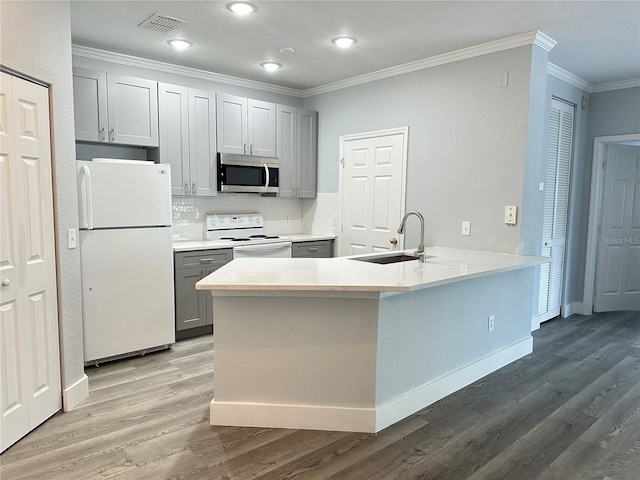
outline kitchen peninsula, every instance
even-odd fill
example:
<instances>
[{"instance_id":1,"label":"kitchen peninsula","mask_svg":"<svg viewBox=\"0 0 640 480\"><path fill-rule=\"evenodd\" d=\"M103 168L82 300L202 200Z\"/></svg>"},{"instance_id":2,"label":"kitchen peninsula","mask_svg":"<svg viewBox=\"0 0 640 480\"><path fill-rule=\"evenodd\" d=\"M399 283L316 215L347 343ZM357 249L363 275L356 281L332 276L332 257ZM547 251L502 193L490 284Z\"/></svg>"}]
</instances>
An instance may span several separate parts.
<instances>
[{"instance_id":1,"label":"kitchen peninsula","mask_svg":"<svg viewBox=\"0 0 640 480\"><path fill-rule=\"evenodd\" d=\"M358 257L234 260L197 283L199 290L211 290L214 297L214 397L210 406L210 424L370 432L377 432L390 425L532 351L531 323L534 268L549 259L442 248L428 248L426 263L416 260L385 264L358 261Z\"/></svg>"}]
</instances>

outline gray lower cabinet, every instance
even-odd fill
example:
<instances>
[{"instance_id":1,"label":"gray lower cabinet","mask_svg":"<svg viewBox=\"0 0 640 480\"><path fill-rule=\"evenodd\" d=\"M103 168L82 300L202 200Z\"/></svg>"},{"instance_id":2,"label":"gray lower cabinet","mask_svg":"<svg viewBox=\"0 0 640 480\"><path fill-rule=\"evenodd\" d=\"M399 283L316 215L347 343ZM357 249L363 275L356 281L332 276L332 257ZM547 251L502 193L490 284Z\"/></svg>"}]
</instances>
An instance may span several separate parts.
<instances>
[{"instance_id":1,"label":"gray lower cabinet","mask_svg":"<svg viewBox=\"0 0 640 480\"><path fill-rule=\"evenodd\" d=\"M212 332L213 320L213 300L209 291L196 290L195 285L198 281L232 260L232 249L217 249L213 250L206 250L179 252L174 253L175 274L176 340L187 338Z\"/></svg>"},{"instance_id":2,"label":"gray lower cabinet","mask_svg":"<svg viewBox=\"0 0 640 480\"><path fill-rule=\"evenodd\" d=\"M334 239L328 239L326 240L293 242L292 247L292 258L330 258L334 256Z\"/></svg>"}]
</instances>

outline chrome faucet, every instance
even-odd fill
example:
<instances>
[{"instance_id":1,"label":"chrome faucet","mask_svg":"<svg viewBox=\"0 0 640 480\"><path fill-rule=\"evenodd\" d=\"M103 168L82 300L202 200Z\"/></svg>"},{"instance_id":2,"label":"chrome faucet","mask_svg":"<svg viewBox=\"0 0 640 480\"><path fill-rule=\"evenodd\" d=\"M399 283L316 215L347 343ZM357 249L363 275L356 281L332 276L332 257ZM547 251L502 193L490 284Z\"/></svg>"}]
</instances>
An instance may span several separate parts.
<instances>
[{"instance_id":1,"label":"chrome faucet","mask_svg":"<svg viewBox=\"0 0 640 480\"><path fill-rule=\"evenodd\" d=\"M420 262L425 262L424 237L424 232L425 228L424 223L424 217L419 212L415 211L409 211L404 215L402 219L399 227L397 231L398 234L404 234L405 225L407 218L411 215L417 216L421 223L420 242L414 254L418 258Z\"/></svg>"}]
</instances>

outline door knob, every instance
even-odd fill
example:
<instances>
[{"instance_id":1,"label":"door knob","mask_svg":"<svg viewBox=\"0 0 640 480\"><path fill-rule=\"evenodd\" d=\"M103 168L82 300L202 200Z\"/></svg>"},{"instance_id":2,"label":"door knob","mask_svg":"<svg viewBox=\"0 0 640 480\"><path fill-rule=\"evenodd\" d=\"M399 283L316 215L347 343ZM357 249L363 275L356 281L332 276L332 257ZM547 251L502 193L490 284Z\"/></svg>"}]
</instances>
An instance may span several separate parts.
<instances>
[{"instance_id":1,"label":"door knob","mask_svg":"<svg viewBox=\"0 0 640 480\"><path fill-rule=\"evenodd\" d=\"M394 245L397 245L398 241L399 240L395 237L394 237L390 239L390 243Z\"/></svg>"},{"instance_id":2,"label":"door knob","mask_svg":"<svg viewBox=\"0 0 640 480\"><path fill-rule=\"evenodd\" d=\"M10 280L8 279L3 279L2 282L2 286L4 287L8 287L10 284Z\"/></svg>"}]
</instances>

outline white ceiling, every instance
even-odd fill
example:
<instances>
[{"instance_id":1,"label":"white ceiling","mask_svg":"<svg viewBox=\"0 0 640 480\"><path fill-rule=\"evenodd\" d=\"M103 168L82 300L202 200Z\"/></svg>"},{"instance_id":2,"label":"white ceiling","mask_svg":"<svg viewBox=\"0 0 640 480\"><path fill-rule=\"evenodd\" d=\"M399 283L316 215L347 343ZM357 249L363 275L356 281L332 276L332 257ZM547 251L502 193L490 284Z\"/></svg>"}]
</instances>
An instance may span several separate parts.
<instances>
[{"instance_id":1,"label":"white ceiling","mask_svg":"<svg viewBox=\"0 0 640 480\"><path fill-rule=\"evenodd\" d=\"M558 42L549 55L549 61L592 85L640 79L640 1L282 1L253 1L259 10L249 17L236 17L226 7L227 1L103 1L71 0L72 43L301 90L317 87L410 62L537 30ZM147 30L137 26L154 12L188 21L168 34ZM359 42L350 50L340 50L331 43L331 39L340 35L356 36ZM173 38L189 39L195 46L182 53L175 52L166 42ZM271 75L258 66L264 61L276 61L284 67ZM280 53L282 47L294 48L296 53Z\"/></svg>"}]
</instances>

